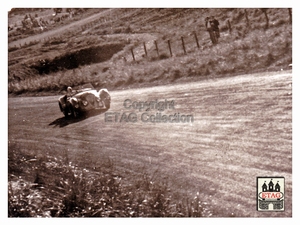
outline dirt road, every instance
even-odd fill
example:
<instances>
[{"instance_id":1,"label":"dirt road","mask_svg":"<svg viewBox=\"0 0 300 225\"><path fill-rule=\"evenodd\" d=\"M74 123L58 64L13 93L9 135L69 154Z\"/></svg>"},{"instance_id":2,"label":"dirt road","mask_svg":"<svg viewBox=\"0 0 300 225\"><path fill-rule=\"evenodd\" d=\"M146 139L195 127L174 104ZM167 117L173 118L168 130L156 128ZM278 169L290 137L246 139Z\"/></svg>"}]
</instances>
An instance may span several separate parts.
<instances>
[{"instance_id":1,"label":"dirt road","mask_svg":"<svg viewBox=\"0 0 300 225\"><path fill-rule=\"evenodd\" d=\"M22 39L21 39L8 43L8 47L10 47L22 45L22 47L25 43L29 43L32 41L40 41L44 39L58 35L60 36L64 33L74 29L81 29L81 25L82 26L104 16L110 17L110 12L115 9L108 9L106 10L101 12L80 20L71 23L42 33L38 34Z\"/></svg>"},{"instance_id":2,"label":"dirt road","mask_svg":"<svg viewBox=\"0 0 300 225\"><path fill-rule=\"evenodd\" d=\"M111 92L112 102L111 109L107 112L79 120L65 120L58 107L58 96L13 98L8 99L9 126L8 133L9 148L30 151L39 155L56 155L67 154L70 161L89 167L96 166L105 159L109 158L121 172L132 171L138 173L143 170L156 174L169 183L170 187L183 195L194 196L198 191L211 217L292 217L292 73L273 73L271 74L256 74L217 79L171 86L164 86ZM256 176L285 176L285 212L264 213L256 211ZM157 101L168 101L167 109L160 111L156 109L133 109L134 102ZM147 121L155 117L157 121L161 118L158 113L172 119L178 115L182 121L152 122ZM122 113L134 113L130 121L120 121ZM194 122L187 122L187 116L191 116ZM114 113L120 113L117 121Z\"/></svg>"}]
</instances>

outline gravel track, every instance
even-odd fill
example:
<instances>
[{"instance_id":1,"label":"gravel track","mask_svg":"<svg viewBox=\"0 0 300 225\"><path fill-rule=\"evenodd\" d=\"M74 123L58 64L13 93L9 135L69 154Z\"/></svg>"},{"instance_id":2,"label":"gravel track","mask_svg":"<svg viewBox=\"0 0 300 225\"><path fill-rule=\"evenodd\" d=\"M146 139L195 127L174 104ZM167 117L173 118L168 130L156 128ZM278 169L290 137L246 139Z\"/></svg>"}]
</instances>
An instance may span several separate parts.
<instances>
[{"instance_id":1,"label":"gravel track","mask_svg":"<svg viewBox=\"0 0 300 225\"><path fill-rule=\"evenodd\" d=\"M118 170L126 174L126 170L137 173L143 170L158 174L159 179L167 180L172 189L183 195L194 196L198 191L207 210L207 216L218 217L292 217L292 74L283 72L246 75L214 79L191 83L111 92L112 102L109 111L77 120L65 119L59 110L57 100L59 96L8 98L8 132L9 150L13 148L23 151L30 151L39 155L67 154L70 160L88 167L95 166L103 159L108 158L112 160ZM264 213L256 211L256 176L285 176L285 212ZM159 111L155 109L143 110L124 108L124 102L127 98L132 101L174 101L174 107ZM193 116L193 122L155 123L142 121L141 114L155 115L160 112L167 116L176 114ZM136 113L137 122L121 122L109 117L113 113ZM105 121L105 117L111 121Z\"/></svg>"}]
</instances>

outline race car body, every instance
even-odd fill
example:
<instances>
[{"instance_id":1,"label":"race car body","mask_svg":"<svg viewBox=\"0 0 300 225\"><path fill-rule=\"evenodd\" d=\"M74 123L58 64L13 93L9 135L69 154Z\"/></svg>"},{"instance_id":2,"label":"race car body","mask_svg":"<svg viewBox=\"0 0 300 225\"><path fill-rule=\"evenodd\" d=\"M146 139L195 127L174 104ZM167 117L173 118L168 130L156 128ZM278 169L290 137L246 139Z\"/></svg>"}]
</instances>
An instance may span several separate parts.
<instances>
[{"instance_id":1,"label":"race car body","mask_svg":"<svg viewBox=\"0 0 300 225\"><path fill-rule=\"evenodd\" d=\"M107 89L101 89L98 91L92 87L86 87L75 90L69 87L66 95L62 96L58 99L60 111L67 117L77 117L87 112L94 110L109 110L111 101L110 95Z\"/></svg>"}]
</instances>

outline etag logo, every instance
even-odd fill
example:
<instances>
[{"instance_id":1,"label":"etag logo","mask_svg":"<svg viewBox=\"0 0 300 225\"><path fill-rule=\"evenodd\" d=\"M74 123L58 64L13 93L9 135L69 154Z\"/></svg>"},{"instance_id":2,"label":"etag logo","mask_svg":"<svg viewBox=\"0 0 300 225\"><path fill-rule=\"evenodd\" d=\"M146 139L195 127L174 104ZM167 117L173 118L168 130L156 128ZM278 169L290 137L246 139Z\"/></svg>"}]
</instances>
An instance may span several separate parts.
<instances>
[{"instance_id":1,"label":"etag logo","mask_svg":"<svg viewBox=\"0 0 300 225\"><path fill-rule=\"evenodd\" d=\"M257 210L260 211L284 211L284 177L257 177Z\"/></svg>"}]
</instances>

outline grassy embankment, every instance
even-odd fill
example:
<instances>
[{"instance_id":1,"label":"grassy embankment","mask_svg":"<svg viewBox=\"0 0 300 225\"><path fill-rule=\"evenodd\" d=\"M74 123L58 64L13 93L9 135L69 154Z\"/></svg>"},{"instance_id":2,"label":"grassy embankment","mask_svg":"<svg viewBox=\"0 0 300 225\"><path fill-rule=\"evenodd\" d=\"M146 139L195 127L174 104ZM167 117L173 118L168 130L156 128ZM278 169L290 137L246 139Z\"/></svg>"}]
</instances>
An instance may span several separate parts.
<instances>
[{"instance_id":1,"label":"grassy embankment","mask_svg":"<svg viewBox=\"0 0 300 225\"><path fill-rule=\"evenodd\" d=\"M198 15L199 18L184 18L188 15L179 14L182 17L171 19L167 27L165 23L160 27L140 29L136 21L130 25L120 19L115 22L116 27L109 29L108 25L97 24L83 32L82 31L67 33L53 40L33 44L27 47L15 49L9 49L9 77L8 90L10 94L57 94L67 87L90 82L99 87L106 87L112 90L121 88L151 86L161 84L166 84L204 79L211 77L226 76L256 72L285 70L292 61L292 27L289 20L287 9L268 9L269 24L266 30L266 22L264 14L258 9L248 9L249 25L245 17L244 9L215 9L214 13L221 16L221 37L218 45L213 47L203 26L203 18ZM37 69L32 68L41 57L41 54L51 61L53 69L48 73L39 74ZM75 58L79 51L87 51L84 57L93 58L97 49L99 55L106 55L97 64L91 59L83 62L84 56L79 57L72 67L64 65L73 62L67 62L66 58ZM147 57L143 56L143 43L146 39L148 44ZM195 29L199 40L200 49L197 48L193 33ZM171 58L167 43L167 39L171 42L173 56ZM187 54L183 53L181 41L183 35ZM160 49L158 56L155 50L154 41L156 39ZM229 18L231 22L232 31L230 34L226 22ZM132 47L136 55L136 62L133 61L130 50ZM171 18L171 15L167 14L155 20ZM106 51L102 51L99 47L112 50L107 56ZM124 18L130 17L128 11ZM181 26L177 25L178 21L181 21ZM144 33L146 29L150 33ZM182 25L187 23L186 28ZM147 36L153 35L152 39ZM25 63L21 65L22 59Z\"/></svg>"},{"instance_id":2,"label":"grassy embankment","mask_svg":"<svg viewBox=\"0 0 300 225\"><path fill-rule=\"evenodd\" d=\"M188 200L181 202L173 198L168 186L166 183L162 183L157 180L153 176L143 173L135 179L134 183L127 181L126 177L122 177L116 173L113 163L109 160L103 160L101 167L93 168L86 168L70 163L67 155L60 157L43 156L39 157L12 149L9 152L8 170L9 174L8 191L8 217L201 217L205 209L202 206L199 196L196 195L194 199Z\"/></svg>"}]
</instances>

